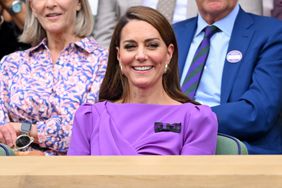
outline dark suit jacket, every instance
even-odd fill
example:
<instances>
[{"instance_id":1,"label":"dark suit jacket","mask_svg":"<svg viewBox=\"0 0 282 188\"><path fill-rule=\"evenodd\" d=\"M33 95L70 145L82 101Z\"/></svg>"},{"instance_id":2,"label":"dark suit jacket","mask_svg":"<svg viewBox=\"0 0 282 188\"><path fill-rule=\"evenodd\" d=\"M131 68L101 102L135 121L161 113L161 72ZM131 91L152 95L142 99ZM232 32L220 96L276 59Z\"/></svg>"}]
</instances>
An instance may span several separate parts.
<instances>
[{"instance_id":1,"label":"dark suit jacket","mask_svg":"<svg viewBox=\"0 0 282 188\"><path fill-rule=\"evenodd\" d=\"M221 104L212 108L217 115L219 126L219 132L235 136L245 142L250 154L263 154L282 153L282 82L282 22L274 19L250 14L245 12L240 8L232 33L228 49L228 53L233 50L238 50L244 55L239 63L231 63L225 61L222 78L221 95ZM175 31L179 50L179 66L181 76L183 69L191 42L193 38L197 25L197 17L177 23L173 26Z\"/></svg>"}]
</instances>

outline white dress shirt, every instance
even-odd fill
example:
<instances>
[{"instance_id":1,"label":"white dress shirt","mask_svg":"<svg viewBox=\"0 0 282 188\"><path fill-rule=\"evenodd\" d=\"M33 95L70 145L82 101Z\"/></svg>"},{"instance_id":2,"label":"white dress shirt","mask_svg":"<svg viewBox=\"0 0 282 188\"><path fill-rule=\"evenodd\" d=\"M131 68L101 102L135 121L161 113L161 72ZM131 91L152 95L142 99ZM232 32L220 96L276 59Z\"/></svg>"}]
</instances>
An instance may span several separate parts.
<instances>
[{"instance_id":1,"label":"white dress shirt","mask_svg":"<svg viewBox=\"0 0 282 188\"><path fill-rule=\"evenodd\" d=\"M210 41L210 48L209 53L203 72L197 91L195 95L195 100L203 104L211 106L215 106L220 104L221 84L222 74L226 57L228 46L233 28L236 17L239 11L239 4L234 9L229 15L213 24L219 28L222 31L214 34ZM204 19L200 15L198 18L198 26L193 40L190 47L182 75L181 76L181 86L185 79L187 73L191 64L193 57L196 51L204 36L203 29L208 25Z\"/></svg>"}]
</instances>

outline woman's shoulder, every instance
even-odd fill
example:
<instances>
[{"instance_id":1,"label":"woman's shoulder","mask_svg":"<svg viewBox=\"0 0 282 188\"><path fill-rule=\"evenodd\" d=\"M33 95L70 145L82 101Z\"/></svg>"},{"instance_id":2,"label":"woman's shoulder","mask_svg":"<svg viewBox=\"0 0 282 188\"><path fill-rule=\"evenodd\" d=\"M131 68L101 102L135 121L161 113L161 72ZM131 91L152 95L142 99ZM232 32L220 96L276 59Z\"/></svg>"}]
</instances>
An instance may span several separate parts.
<instances>
[{"instance_id":1,"label":"woman's shoulder","mask_svg":"<svg viewBox=\"0 0 282 188\"><path fill-rule=\"evenodd\" d=\"M105 103L107 102L99 102L95 103L86 103L81 105L76 112L76 116L83 116L95 113L96 114L100 114L100 113L104 108L105 110Z\"/></svg>"},{"instance_id":2,"label":"woman's shoulder","mask_svg":"<svg viewBox=\"0 0 282 188\"><path fill-rule=\"evenodd\" d=\"M210 107L206 105L201 105L200 103L200 105L189 103L185 103L182 105L180 105L180 109L181 108L187 112L185 113L187 113L191 116L195 118L203 118L210 117L214 118L215 116L215 114Z\"/></svg>"},{"instance_id":3,"label":"woman's shoulder","mask_svg":"<svg viewBox=\"0 0 282 188\"><path fill-rule=\"evenodd\" d=\"M16 69L20 67L20 64L22 64L22 62L28 62L29 57L30 49L28 49L26 50L13 52L13 53L6 55L1 59L0 64L2 70L6 70L6 71L12 68L15 69L16 67Z\"/></svg>"},{"instance_id":4,"label":"woman's shoulder","mask_svg":"<svg viewBox=\"0 0 282 188\"><path fill-rule=\"evenodd\" d=\"M30 49L25 49L27 50L22 50L13 52L4 56L1 60L1 62L3 62L8 61L13 59L13 60L25 57L29 55Z\"/></svg>"},{"instance_id":5,"label":"woman's shoulder","mask_svg":"<svg viewBox=\"0 0 282 188\"><path fill-rule=\"evenodd\" d=\"M108 54L108 50L103 47L97 42L93 36L87 36L89 37L82 38L80 41L76 42L76 44L85 50L89 53L97 55L103 55L107 56Z\"/></svg>"},{"instance_id":6,"label":"woman's shoulder","mask_svg":"<svg viewBox=\"0 0 282 188\"><path fill-rule=\"evenodd\" d=\"M190 108L196 111L205 111L205 110L209 111L210 110L211 112L211 108L209 106L201 104L194 104L190 102L188 103L184 103L180 106L183 108Z\"/></svg>"},{"instance_id":7,"label":"woman's shoulder","mask_svg":"<svg viewBox=\"0 0 282 188\"><path fill-rule=\"evenodd\" d=\"M194 105L194 106L193 110L190 115L191 118L190 119L194 122L210 122L207 124L211 125L215 125L214 126L217 130L218 122L217 117L215 113L212 111L211 107L210 107L206 105Z\"/></svg>"}]
</instances>

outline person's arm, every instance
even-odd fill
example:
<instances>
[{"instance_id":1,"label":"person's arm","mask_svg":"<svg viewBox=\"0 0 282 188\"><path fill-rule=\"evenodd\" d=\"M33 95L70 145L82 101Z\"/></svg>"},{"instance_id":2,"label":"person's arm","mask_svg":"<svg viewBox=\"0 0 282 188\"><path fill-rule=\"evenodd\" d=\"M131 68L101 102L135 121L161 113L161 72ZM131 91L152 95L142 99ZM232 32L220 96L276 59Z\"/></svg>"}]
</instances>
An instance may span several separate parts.
<instances>
[{"instance_id":1,"label":"person's arm","mask_svg":"<svg viewBox=\"0 0 282 188\"><path fill-rule=\"evenodd\" d=\"M4 19L8 22L14 22L17 26L18 28L22 30L24 26L25 20L26 9L26 5L23 1L22 4L22 8L21 12L20 12L16 14L11 14L9 11L10 8L14 0L0 0L0 4L4 10L3 13Z\"/></svg>"},{"instance_id":2,"label":"person's arm","mask_svg":"<svg viewBox=\"0 0 282 188\"><path fill-rule=\"evenodd\" d=\"M108 54L106 50L101 50L101 55L91 55L94 56L88 60L92 63L85 67L87 71L92 72L88 76L94 79L92 80L88 79L86 83L82 80L74 89L84 88L87 83L89 83L89 86L83 95L73 96L59 96L55 94L50 96L50 98L46 101L47 105L44 111L50 111L47 113L42 114L47 117L42 117L39 115L41 120L37 122L33 125L31 134L42 148L46 148L64 154L66 153L69 145L69 141L71 133L73 121L74 113L82 103L89 102L98 102L98 95L99 87L103 79L105 73ZM10 90L7 84L16 71L13 68L17 69L17 66L13 66L13 64L18 57L5 56L0 65L1 69L0 86L1 86L0 95L2 98L0 101L2 105L0 111L0 119L3 123L2 125L9 123L10 121L8 113L9 109L5 109L4 100L7 105L10 99L9 94ZM13 122L15 132L18 132L21 122ZM20 114L26 119L25 114ZM35 96L34 100L41 96Z\"/></svg>"},{"instance_id":3,"label":"person's arm","mask_svg":"<svg viewBox=\"0 0 282 188\"><path fill-rule=\"evenodd\" d=\"M98 119L93 117L92 106L89 104L85 104L80 107L77 111L75 115L72 133L70 144L70 146L68 150L68 155L91 155L91 137L93 130L93 124L96 119Z\"/></svg>"},{"instance_id":4,"label":"person's arm","mask_svg":"<svg viewBox=\"0 0 282 188\"><path fill-rule=\"evenodd\" d=\"M100 85L104 77L106 69L108 53L104 50L99 56L96 56L96 64L93 68L93 73L91 83L92 83L90 89L85 96L81 96L84 98L79 99L80 103L70 102L68 98L66 98L65 106L63 101L61 104L60 110L63 113L54 115L45 121L37 122L36 126L38 130L38 142L41 147L46 147L58 152L65 154L69 147L69 143L73 125L74 116L76 111L81 104L86 103L95 103L98 101L98 97Z\"/></svg>"},{"instance_id":5,"label":"person's arm","mask_svg":"<svg viewBox=\"0 0 282 188\"><path fill-rule=\"evenodd\" d=\"M7 88L8 88L7 84L9 79L8 74L5 70L5 64L4 57L0 63L0 143L2 143L6 144L11 147L14 145L17 135L16 128L15 130L14 126L7 126L6 124L10 122L10 121L7 108L5 107L5 103L9 103L9 93Z\"/></svg>"},{"instance_id":6,"label":"person's arm","mask_svg":"<svg viewBox=\"0 0 282 188\"><path fill-rule=\"evenodd\" d=\"M99 98L98 100L99 94L100 86L102 82L106 72L107 63L108 59L108 51L105 50L101 56L97 57L98 58L97 61L98 63L97 68L95 71L95 75L93 75L92 80L92 84L90 90L91 91L87 94L86 99L87 103L89 103L93 104L97 102L98 102Z\"/></svg>"},{"instance_id":7,"label":"person's arm","mask_svg":"<svg viewBox=\"0 0 282 188\"><path fill-rule=\"evenodd\" d=\"M55 114L48 119L44 121L37 122L36 126L38 130L38 142L41 147L46 147L64 154L66 153L68 148L73 125L74 116L76 111L81 104L86 103L96 103L98 100L99 89L102 81L104 77L106 69L108 56L108 52L101 49L100 55L92 55L96 56L88 60L92 61L91 66L92 77L91 84L88 91L82 96L77 101L72 98L64 98L66 99L61 98L60 107L55 108L59 108L60 114ZM81 87L77 86L77 90ZM87 83L81 83L84 85ZM57 99L51 99L54 101Z\"/></svg>"},{"instance_id":8,"label":"person's arm","mask_svg":"<svg viewBox=\"0 0 282 188\"><path fill-rule=\"evenodd\" d=\"M68 140L69 134L71 129L72 115L75 112L70 110L67 113L59 115L53 115L50 119L43 121L38 122L32 125L32 128L30 134L34 138L36 143L43 147L47 147L56 151L62 152L66 152L66 148L68 145ZM5 104L10 104L10 91L8 85L11 75L13 71L8 69L12 66L6 65L15 60L12 58L8 58L7 55L6 58L3 58L0 64L0 126L0 142L9 145L11 148L15 143L16 137L20 134L21 124L23 122L11 122L9 113L9 109L7 109Z\"/></svg>"},{"instance_id":9,"label":"person's arm","mask_svg":"<svg viewBox=\"0 0 282 188\"><path fill-rule=\"evenodd\" d=\"M8 58L3 58L1 62L0 63L0 111L0 143L4 143L11 147L13 147L15 143L17 137L21 132L21 122L10 122L9 113L7 108L6 107L5 102L6 104L10 103L10 92L8 89L8 83L10 79L10 75L8 69L6 65L10 63L6 63ZM37 133L37 129L35 125L32 125L32 130L31 128L30 135L36 140L34 140L37 144L38 140Z\"/></svg>"},{"instance_id":10,"label":"person's arm","mask_svg":"<svg viewBox=\"0 0 282 188\"><path fill-rule=\"evenodd\" d=\"M210 155L215 154L216 147L217 135L218 125L216 115L211 111L210 107L201 105L200 105L192 109L189 117L187 117L187 121L185 125L184 127L183 125L184 137L184 145L181 152L181 155Z\"/></svg>"},{"instance_id":11,"label":"person's arm","mask_svg":"<svg viewBox=\"0 0 282 188\"><path fill-rule=\"evenodd\" d=\"M98 11L96 16L95 17L94 31L93 32L95 38L98 42L100 44L105 48L109 48L111 38L116 24L119 18L118 16L119 14L117 11L117 2L114 0L100 0L98 6Z\"/></svg>"},{"instance_id":12,"label":"person's arm","mask_svg":"<svg viewBox=\"0 0 282 188\"><path fill-rule=\"evenodd\" d=\"M248 55L252 54L252 58L244 57L251 61L256 61L252 76L252 82L248 88L238 100L231 101L227 103L212 107L213 110L217 115L219 123L219 132L231 135L243 140L255 138L259 138L261 135L265 135L277 122L282 109L282 30L282 26L279 30L277 27L265 26L272 29L268 36L268 38L264 39L264 44L260 48L252 46ZM233 89L235 93L237 91ZM259 38L258 36L254 38Z\"/></svg>"}]
</instances>

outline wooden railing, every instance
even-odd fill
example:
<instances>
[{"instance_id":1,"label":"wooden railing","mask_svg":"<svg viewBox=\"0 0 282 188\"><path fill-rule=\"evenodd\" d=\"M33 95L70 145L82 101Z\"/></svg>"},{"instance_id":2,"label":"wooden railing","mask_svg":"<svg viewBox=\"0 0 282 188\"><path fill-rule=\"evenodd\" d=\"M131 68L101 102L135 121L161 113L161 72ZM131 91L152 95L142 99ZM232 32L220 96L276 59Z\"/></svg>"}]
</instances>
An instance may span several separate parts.
<instances>
[{"instance_id":1,"label":"wooden railing","mask_svg":"<svg viewBox=\"0 0 282 188\"><path fill-rule=\"evenodd\" d=\"M98 187L105 188L126 188L130 187L135 188L208 188L258 188L262 187L271 188L282 188L282 156L268 156L264 155L260 156L248 156L133 156L86 157L0 157L0 187L7 188L74 188L78 187L87 188L89 187L94 188Z\"/></svg>"}]
</instances>

